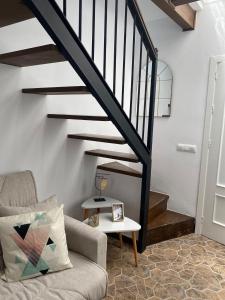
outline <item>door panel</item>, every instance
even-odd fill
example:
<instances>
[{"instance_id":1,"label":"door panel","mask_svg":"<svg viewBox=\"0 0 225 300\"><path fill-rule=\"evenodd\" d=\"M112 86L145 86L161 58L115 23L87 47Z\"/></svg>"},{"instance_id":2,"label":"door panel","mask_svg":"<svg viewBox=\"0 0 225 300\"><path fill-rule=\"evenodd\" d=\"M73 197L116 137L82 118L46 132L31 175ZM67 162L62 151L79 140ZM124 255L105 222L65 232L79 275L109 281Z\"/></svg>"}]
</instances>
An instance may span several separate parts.
<instances>
[{"instance_id":1,"label":"door panel","mask_svg":"<svg viewBox=\"0 0 225 300\"><path fill-rule=\"evenodd\" d=\"M212 119L210 136L207 174L206 181L205 198L204 207L203 228L202 233L207 236L221 243L225 244L225 136L224 132L225 120L225 61L217 64L217 74L215 77L215 83L214 100L212 114Z\"/></svg>"}]
</instances>

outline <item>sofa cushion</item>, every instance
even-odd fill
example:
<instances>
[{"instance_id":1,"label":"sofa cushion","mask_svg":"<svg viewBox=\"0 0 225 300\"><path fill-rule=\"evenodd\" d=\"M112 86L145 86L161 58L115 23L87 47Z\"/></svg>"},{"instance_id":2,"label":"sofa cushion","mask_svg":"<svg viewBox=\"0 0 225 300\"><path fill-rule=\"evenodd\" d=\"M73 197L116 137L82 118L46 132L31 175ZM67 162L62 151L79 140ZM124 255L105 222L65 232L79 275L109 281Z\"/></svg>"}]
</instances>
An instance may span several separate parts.
<instances>
[{"instance_id":1,"label":"sofa cushion","mask_svg":"<svg viewBox=\"0 0 225 300\"><path fill-rule=\"evenodd\" d=\"M49 210L58 206L57 197L54 195L41 202L36 203L32 205L29 207L6 206L2 206L0 202L0 217L10 216L35 211L44 211ZM4 265L3 259L2 248L0 243L0 270L2 270Z\"/></svg>"},{"instance_id":2,"label":"sofa cushion","mask_svg":"<svg viewBox=\"0 0 225 300\"><path fill-rule=\"evenodd\" d=\"M0 218L0 235L4 261L6 266L5 271L5 279L8 281L17 281L26 279L61 270L72 267L72 266L68 257L68 253L65 232L63 209L63 205L47 211L33 212L19 215L4 217Z\"/></svg>"},{"instance_id":3,"label":"sofa cushion","mask_svg":"<svg viewBox=\"0 0 225 300\"><path fill-rule=\"evenodd\" d=\"M104 298L106 294L107 280L107 274L105 270L85 257L73 252L69 252L70 259L75 268L49 274L43 277L38 277L34 279L29 279L22 282L18 282L8 283L0 279L0 294L3 300L12 300L16 299L25 300L94 300L100 300Z\"/></svg>"},{"instance_id":4,"label":"sofa cushion","mask_svg":"<svg viewBox=\"0 0 225 300\"><path fill-rule=\"evenodd\" d=\"M29 206L4 206L0 204L0 217L3 217L17 215L35 211L46 211L54 208L58 206L56 195L54 195L41 202L39 202Z\"/></svg>"},{"instance_id":5,"label":"sofa cushion","mask_svg":"<svg viewBox=\"0 0 225 300\"><path fill-rule=\"evenodd\" d=\"M13 174L4 175L0 176L0 205L19 206L29 206L39 201L37 199L37 194L35 181L33 175L31 171L23 171L25 172L11 173Z\"/></svg>"}]
</instances>

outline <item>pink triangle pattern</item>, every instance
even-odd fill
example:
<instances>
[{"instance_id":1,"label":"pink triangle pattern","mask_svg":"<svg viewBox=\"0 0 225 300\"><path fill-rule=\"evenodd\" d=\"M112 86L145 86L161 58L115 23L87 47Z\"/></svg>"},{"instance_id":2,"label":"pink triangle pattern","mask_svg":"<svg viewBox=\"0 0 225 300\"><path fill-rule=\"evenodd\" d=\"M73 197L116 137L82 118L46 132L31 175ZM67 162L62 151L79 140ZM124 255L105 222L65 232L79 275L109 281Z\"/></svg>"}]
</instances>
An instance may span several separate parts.
<instances>
[{"instance_id":1,"label":"pink triangle pattern","mask_svg":"<svg viewBox=\"0 0 225 300\"><path fill-rule=\"evenodd\" d=\"M30 262L36 267L41 256L43 250L47 243L49 236L50 229L48 225L44 226L40 227L42 228L30 229L27 233L25 239L22 239L17 233L11 234L11 236L14 241L17 245L24 253L27 257Z\"/></svg>"}]
</instances>

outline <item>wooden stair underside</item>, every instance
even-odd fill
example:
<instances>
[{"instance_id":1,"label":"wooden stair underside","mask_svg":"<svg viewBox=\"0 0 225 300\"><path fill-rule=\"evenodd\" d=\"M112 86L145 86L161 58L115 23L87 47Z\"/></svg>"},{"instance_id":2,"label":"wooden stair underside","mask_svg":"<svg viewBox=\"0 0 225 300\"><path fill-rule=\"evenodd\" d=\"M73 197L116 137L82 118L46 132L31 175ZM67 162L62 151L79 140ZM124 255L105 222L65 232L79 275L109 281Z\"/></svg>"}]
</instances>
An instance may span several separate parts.
<instances>
[{"instance_id":1,"label":"wooden stair underside","mask_svg":"<svg viewBox=\"0 0 225 300\"><path fill-rule=\"evenodd\" d=\"M48 114L47 117L49 118L56 119L60 119L75 120L79 120L96 121L109 121L109 118L106 116L97 116L81 115L76 115L60 114Z\"/></svg>"},{"instance_id":2,"label":"wooden stair underside","mask_svg":"<svg viewBox=\"0 0 225 300\"><path fill-rule=\"evenodd\" d=\"M24 1L18 0L3 0L1 1L0 18L0 27L2 27L7 26L12 24L30 19L34 17L32 13L23 2Z\"/></svg>"},{"instance_id":3,"label":"wooden stair underside","mask_svg":"<svg viewBox=\"0 0 225 300\"><path fill-rule=\"evenodd\" d=\"M173 211L167 210L167 202L170 196L156 192L150 192L150 196L149 201L150 201L149 210L148 226L147 235L147 244L152 244L178 237L188 234L193 233L195 228L195 218L187 216Z\"/></svg>"},{"instance_id":4,"label":"wooden stair underside","mask_svg":"<svg viewBox=\"0 0 225 300\"><path fill-rule=\"evenodd\" d=\"M97 170L98 169L110 172L117 173L129 176L141 178L142 176L143 175L139 172L118 162L115 161L115 162L108 163L100 165L97 166Z\"/></svg>"},{"instance_id":5,"label":"wooden stair underside","mask_svg":"<svg viewBox=\"0 0 225 300\"><path fill-rule=\"evenodd\" d=\"M132 162L136 163L140 161L139 160L135 154L120 152L105 150L99 149L95 149L97 150L91 150L85 151L86 156L87 155L101 157L105 158L121 160L126 161Z\"/></svg>"},{"instance_id":6,"label":"wooden stair underside","mask_svg":"<svg viewBox=\"0 0 225 300\"><path fill-rule=\"evenodd\" d=\"M77 95L90 94L90 93L86 86L70 86L66 87L54 87L36 88L27 88L22 90L22 93L30 94L45 95Z\"/></svg>"},{"instance_id":7,"label":"wooden stair underside","mask_svg":"<svg viewBox=\"0 0 225 300\"><path fill-rule=\"evenodd\" d=\"M93 141L106 143L121 144L126 144L126 142L122 137L112 136L101 135L93 134L70 134L69 133L68 138L72 139L83 140Z\"/></svg>"},{"instance_id":8,"label":"wooden stair underside","mask_svg":"<svg viewBox=\"0 0 225 300\"><path fill-rule=\"evenodd\" d=\"M3 54L0 55L0 63L19 67L25 67L37 65L53 63L66 61L65 60L65 59L54 44L48 44L50 45L46 45L17 51Z\"/></svg>"}]
</instances>

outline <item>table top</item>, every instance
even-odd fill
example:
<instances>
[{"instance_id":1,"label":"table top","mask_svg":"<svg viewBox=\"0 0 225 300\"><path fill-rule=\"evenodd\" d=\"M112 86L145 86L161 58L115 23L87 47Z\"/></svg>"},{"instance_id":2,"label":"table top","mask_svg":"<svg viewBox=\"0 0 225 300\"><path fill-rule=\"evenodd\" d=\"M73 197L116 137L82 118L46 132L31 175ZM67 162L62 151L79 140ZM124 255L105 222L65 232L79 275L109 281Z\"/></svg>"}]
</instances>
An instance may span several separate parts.
<instances>
[{"instance_id":1,"label":"table top","mask_svg":"<svg viewBox=\"0 0 225 300\"><path fill-rule=\"evenodd\" d=\"M96 228L96 229L105 233L112 233L127 232L138 231L142 228L141 227L138 223L134 221L129 218L125 217L124 220L125 221L117 222L113 222L112 219L112 213L100 213L99 216L99 224L97 227L93 227ZM84 220L85 225L86 224L88 224L88 219Z\"/></svg>"},{"instance_id":2,"label":"table top","mask_svg":"<svg viewBox=\"0 0 225 300\"><path fill-rule=\"evenodd\" d=\"M81 207L84 209L92 209L103 208L112 207L112 204L121 204L122 202L118 200L109 197L101 196L103 197L107 200L105 201L100 202L96 202L95 203L94 198L98 198L100 196L94 196L90 198L89 199L82 203Z\"/></svg>"}]
</instances>

